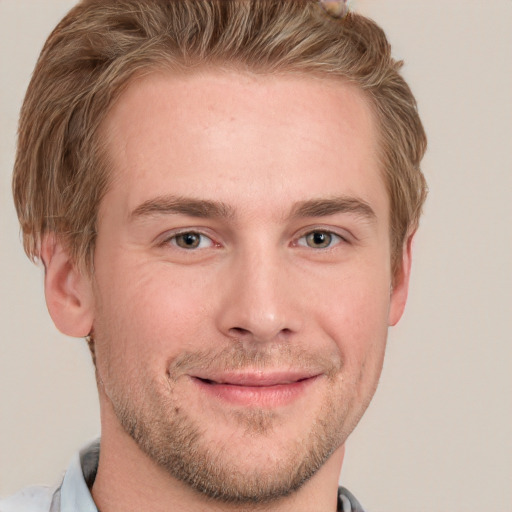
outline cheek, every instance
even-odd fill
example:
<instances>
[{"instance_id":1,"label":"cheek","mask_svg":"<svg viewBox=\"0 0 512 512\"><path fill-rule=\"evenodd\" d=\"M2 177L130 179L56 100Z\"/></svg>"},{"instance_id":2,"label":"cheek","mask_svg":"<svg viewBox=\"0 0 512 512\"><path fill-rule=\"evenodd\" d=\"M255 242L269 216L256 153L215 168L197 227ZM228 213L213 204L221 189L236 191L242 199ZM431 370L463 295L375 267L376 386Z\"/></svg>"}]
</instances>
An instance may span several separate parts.
<instances>
[{"instance_id":1,"label":"cheek","mask_svg":"<svg viewBox=\"0 0 512 512\"><path fill-rule=\"evenodd\" d=\"M378 273L370 269L366 271L358 272L334 282L328 297L324 296L322 302L324 306L319 308L320 314L319 321L323 329L336 344L346 371L355 373L363 372L370 380L373 374L380 372L387 337L389 305L390 301L389 290L389 282Z\"/></svg>"},{"instance_id":2,"label":"cheek","mask_svg":"<svg viewBox=\"0 0 512 512\"><path fill-rule=\"evenodd\" d=\"M169 359L180 352L197 346L199 335L202 331L205 316L199 295L200 283L194 283L186 279L180 273L172 272L169 266L151 266L139 267L124 265L117 266L124 271L115 270L104 276L99 276L98 281L102 285L96 289L96 314L94 326L97 348L97 358L99 366L103 360L111 368L122 364L133 371L144 362L144 366L164 371ZM131 280L126 276L138 276Z\"/></svg>"},{"instance_id":3,"label":"cheek","mask_svg":"<svg viewBox=\"0 0 512 512\"><path fill-rule=\"evenodd\" d=\"M324 329L335 343L342 362L342 369L338 375L336 387L338 400L342 403L346 403L347 413L346 425L350 432L357 423L369 404L376 390L382 369L386 345L387 333L387 315L389 301L386 294L372 287L368 288L365 294L360 287L353 288L346 286L343 293L337 294L337 306L332 308L324 315L323 320Z\"/></svg>"}]
</instances>

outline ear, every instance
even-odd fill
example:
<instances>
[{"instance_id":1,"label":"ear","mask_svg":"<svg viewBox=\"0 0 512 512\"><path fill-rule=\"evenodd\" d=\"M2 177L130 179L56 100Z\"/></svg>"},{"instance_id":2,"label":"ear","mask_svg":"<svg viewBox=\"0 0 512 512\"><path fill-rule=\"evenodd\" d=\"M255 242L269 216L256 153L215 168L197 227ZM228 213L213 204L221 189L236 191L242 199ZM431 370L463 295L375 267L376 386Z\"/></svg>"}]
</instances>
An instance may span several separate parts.
<instances>
[{"instance_id":1,"label":"ear","mask_svg":"<svg viewBox=\"0 0 512 512\"><path fill-rule=\"evenodd\" d=\"M44 284L46 301L49 312L57 328L64 334L75 337L85 337L92 331L94 298L92 291L91 278L81 271L71 259L67 250L52 232L44 236L41 245L41 256L45 269L45 280Z\"/></svg>"},{"instance_id":2,"label":"ear","mask_svg":"<svg viewBox=\"0 0 512 512\"><path fill-rule=\"evenodd\" d=\"M409 235L402 249L401 264L394 278L391 293L390 309L389 311L388 324L392 326L396 325L400 319L404 311L408 294L412 260L412 248L415 231Z\"/></svg>"}]
</instances>

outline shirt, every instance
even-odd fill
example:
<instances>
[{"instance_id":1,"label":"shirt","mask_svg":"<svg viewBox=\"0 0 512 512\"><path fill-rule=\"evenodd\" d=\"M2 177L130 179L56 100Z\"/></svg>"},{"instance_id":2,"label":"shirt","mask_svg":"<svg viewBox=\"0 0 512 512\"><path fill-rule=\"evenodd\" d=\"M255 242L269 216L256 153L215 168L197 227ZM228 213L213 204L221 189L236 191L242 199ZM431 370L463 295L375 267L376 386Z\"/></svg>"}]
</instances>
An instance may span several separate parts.
<instances>
[{"instance_id":1,"label":"shirt","mask_svg":"<svg viewBox=\"0 0 512 512\"><path fill-rule=\"evenodd\" d=\"M0 512L98 512L90 491L96 475L98 465L100 444L98 439L75 455L68 468L60 485L56 487L29 487L10 497L0 501ZM338 512L364 512L364 510L352 494L341 486L338 491Z\"/></svg>"}]
</instances>

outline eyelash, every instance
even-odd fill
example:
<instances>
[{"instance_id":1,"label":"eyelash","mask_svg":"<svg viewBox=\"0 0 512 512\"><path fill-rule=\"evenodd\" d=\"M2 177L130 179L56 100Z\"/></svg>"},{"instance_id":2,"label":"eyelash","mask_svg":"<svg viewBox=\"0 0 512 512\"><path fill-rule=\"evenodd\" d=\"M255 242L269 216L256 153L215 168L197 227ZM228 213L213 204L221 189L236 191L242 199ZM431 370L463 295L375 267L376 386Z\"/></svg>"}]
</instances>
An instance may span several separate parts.
<instances>
[{"instance_id":1,"label":"eyelash","mask_svg":"<svg viewBox=\"0 0 512 512\"><path fill-rule=\"evenodd\" d=\"M293 246L296 246L320 250L328 250L339 244L349 243L346 237L343 236L328 229L313 229L303 234L293 242ZM217 246L220 247L220 244L216 243L211 237L199 231L189 230L175 233L165 238L160 245L164 246L170 244L179 249L187 251L192 251L198 249L204 249ZM330 238L328 244L324 247L312 247L308 245L307 237L315 236L318 235L326 235ZM197 246L185 247L179 246L177 240L181 237L187 236L186 235L199 237L199 243ZM208 247L201 247L205 239L209 241Z\"/></svg>"},{"instance_id":2,"label":"eyelash","mask_svg":"<svg viewBox=\"0 0 512 512\"><path fill-rule=\"evenodd\" d=\"M339 234L327 229L315 229L310 231L309 231L297 239L296 245L303 247L313 248L311 249L325 250L332 249L336 245L343 243L348 243L347 239ZM329 242L325 247L312 247L308 245L307 238L311 236L315 236L317 235L321 235L330 237ZM305 244L300 242L305 239Z\"/></svg>"},{"instance_id":3,"label":"eyelash","mask_svg":"<svg viewBox=\"0 0 512 512\"><path fill-rule=\"evenodd\" d=\"M179 249L186 250L203 249L206 247L200 247L202 241L207 240L210 242L209 247L217 245L211 237L205 234L198 231L190 230L188 231L182 231L174 234L170 236L163 240L162 245L166 245L171 244ZM199 246L195 247L182 247L178 245L177 241L179 237L183 237L187 235L192 236L196 236L200 238Z\"/></svg>"}]
</instances>

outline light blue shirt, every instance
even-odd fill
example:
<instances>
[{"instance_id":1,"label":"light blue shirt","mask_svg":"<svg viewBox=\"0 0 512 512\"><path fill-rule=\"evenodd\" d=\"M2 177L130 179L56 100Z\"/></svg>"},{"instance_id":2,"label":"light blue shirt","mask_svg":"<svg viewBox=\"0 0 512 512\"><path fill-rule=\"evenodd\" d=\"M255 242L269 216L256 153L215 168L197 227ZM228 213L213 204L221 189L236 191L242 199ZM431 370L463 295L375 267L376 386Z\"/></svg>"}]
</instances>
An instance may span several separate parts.
<instances>
[{"instance_id":1,"label":"light blue shirt","mask_svg":"<svg viewBox=\"0 0 512 512\"><path fill-rule=\"evenodd\" d=\"M29 487L10 497L0 501L0 512L98 512L90 491L96 475L99 457L100 444L98 439L77 453L70 464L60 485L56 487ZM352 494L340 486L338 497L338 512L365 512Z\"/></svg>"},{"instance_id":2,"label":"light blue shirt","mask_svg":"<svg viewBox=\"0 0 512 512\"><path fill-rule=\"evenodd\" d=\"M0 512L98 512L90 492L87 482L92 482L96 474L99 450L99 440L86 447L75 455L65 474L61 484L56 487L29 487L10 497L0 501Z\"/></svg>"}]
</instances>

